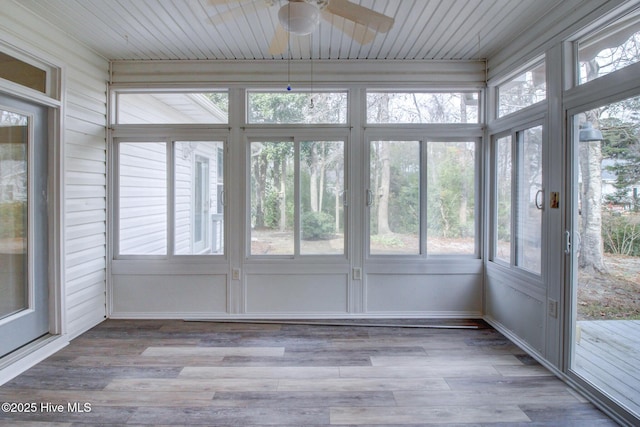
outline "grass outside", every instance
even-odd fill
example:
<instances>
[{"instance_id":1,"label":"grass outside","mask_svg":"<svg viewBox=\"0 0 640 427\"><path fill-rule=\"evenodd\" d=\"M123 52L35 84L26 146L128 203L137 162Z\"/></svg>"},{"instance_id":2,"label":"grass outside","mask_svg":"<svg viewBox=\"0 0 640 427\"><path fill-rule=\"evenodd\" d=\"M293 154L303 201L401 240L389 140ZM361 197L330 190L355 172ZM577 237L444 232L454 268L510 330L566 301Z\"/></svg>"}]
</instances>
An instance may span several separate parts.
<instances>
[{"instance_id":1,"label":"grass outside","mask_svg":"<svg viewBox=\"0 0 640 427\"><path fill-rule=\"evenodd\" d=\"M609 270L609 274L599 274L589 275L579 271L578 300L577 308L578 312L578 320L640 320L640 257L636 257L607 254L605 258L605 264Z\"/></svg>"}]
</instances>

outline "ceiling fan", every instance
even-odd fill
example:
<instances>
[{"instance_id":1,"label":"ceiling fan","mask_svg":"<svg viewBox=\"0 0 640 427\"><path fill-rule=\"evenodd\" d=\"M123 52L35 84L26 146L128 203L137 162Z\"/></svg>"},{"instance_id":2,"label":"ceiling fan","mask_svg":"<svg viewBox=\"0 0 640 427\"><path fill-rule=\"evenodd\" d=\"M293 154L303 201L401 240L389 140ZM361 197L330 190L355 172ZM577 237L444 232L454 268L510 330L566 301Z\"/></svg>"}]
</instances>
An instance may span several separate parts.
<instances>
[{"instance_id":1,"label":"ceiling fan","mask_svg":"<svg viewBox=\"0 0 640 427\"><path fill-rule=\"evenodd\" d=\"M236 2L240 4L210 18L214 25L222 23L228 19L244 14L247 4L253 4L257 12L277 5L281 7L278 12L278 25L269 47L269 53L273 55L282 54L287 49L289 34L300 36L310 34L317 28L321 17L352 38L360 44L370 43L378 32L387 33L394 24L394 19L370 9L351 2L347 0L290 0L286 1L274 0L208 0L211 5L230 5Z\"/></svg>"}]
</instances>

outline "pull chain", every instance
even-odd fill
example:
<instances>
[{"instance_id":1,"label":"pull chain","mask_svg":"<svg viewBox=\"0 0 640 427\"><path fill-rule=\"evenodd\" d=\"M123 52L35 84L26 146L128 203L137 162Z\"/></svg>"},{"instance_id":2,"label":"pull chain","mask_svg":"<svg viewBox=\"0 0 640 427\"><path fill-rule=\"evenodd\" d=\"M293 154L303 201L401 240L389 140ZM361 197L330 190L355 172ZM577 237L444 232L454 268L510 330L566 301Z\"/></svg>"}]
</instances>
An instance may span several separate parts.
<instances>
[{"instance_id":1,"label":"pull chain","mask_svg":"<svg viewBox=\"0 0 640 427\"><path fill-rule=\"evenodd\" d=\"M291 34L288 30L287 33L287 48L288 52L287 71L287 78L288 82L287 87L287 91L291 91L292 90L290 82L291 80L291 55L292 57L291 50ZM291 14L290 16L291 10L290 5L287 5L288 21L289 23L291 20Z\"/></svg>"}]
</instances>

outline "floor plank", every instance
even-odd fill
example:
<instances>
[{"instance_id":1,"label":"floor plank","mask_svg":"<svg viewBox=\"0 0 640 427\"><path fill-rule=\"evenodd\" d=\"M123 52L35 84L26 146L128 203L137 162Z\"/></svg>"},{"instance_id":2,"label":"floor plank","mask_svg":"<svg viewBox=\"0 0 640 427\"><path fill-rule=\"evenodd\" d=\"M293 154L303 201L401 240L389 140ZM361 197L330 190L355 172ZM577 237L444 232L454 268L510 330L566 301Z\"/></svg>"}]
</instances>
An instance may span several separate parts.
<instances>
[{"instance_id":1,"label":"floor plank","mask_svg":"<svg viewBox=\"0 0 640 427\"><path fill-rule=\"evenodd\" d=\"M355 408L331 408L331 424L338 425L351 425L364 422L371 424L417 424L422 423L426 424L433 423L499 423L530 422L530 418L516 405L506 406L432 406L386 408L375 407Z\"/></svg>"},{"instance_id":2,"label":"floor plank","mask_svg":"<svg viewBox=\"0 0 640 427\"><path fill-rule=\"evenodd\" d=\"M496 331L479 321L459 322L460 329L444 329L445 321L411 321L377 327L372 320L341 325L310 321L303 323L186 322L175 320L108 320L82 335L58 353L0 387L0 402L47 404L63 404L64 411L53 413L40 410L29 413L0 412L0 426L170 426L263 427L394 426L538 427L563 426L612 426L616 424ZM91 412L73 411L66 405L89 403Z\"/></svg>"}]
</instances>

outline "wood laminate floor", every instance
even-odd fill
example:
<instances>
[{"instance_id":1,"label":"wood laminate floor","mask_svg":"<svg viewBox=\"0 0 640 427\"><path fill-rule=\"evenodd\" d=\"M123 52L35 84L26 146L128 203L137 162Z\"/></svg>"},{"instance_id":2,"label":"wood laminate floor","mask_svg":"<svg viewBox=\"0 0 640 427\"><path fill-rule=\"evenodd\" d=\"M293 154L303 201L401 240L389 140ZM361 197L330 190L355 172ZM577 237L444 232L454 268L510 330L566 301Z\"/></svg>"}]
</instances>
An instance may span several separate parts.
<instances>
[{"instance_id":1,"label":"wood laminate floor","mask_svg":"<svg viewBox=\"0 0 640 427\"><path fill-rule=\"evenodd\" d=\"M189 425L257 427L262 426L555 426L615 426L611 420L496 331L481 322L478 329L453 329L360 325L186 322L171 320L138 321L108 320L74 340L68 347L0 387L0 402L13 402L12 409L22 409L22 413L0 411L0 425L59 426L99 425L104 426Z\"/></svg>"}]
</instances>

